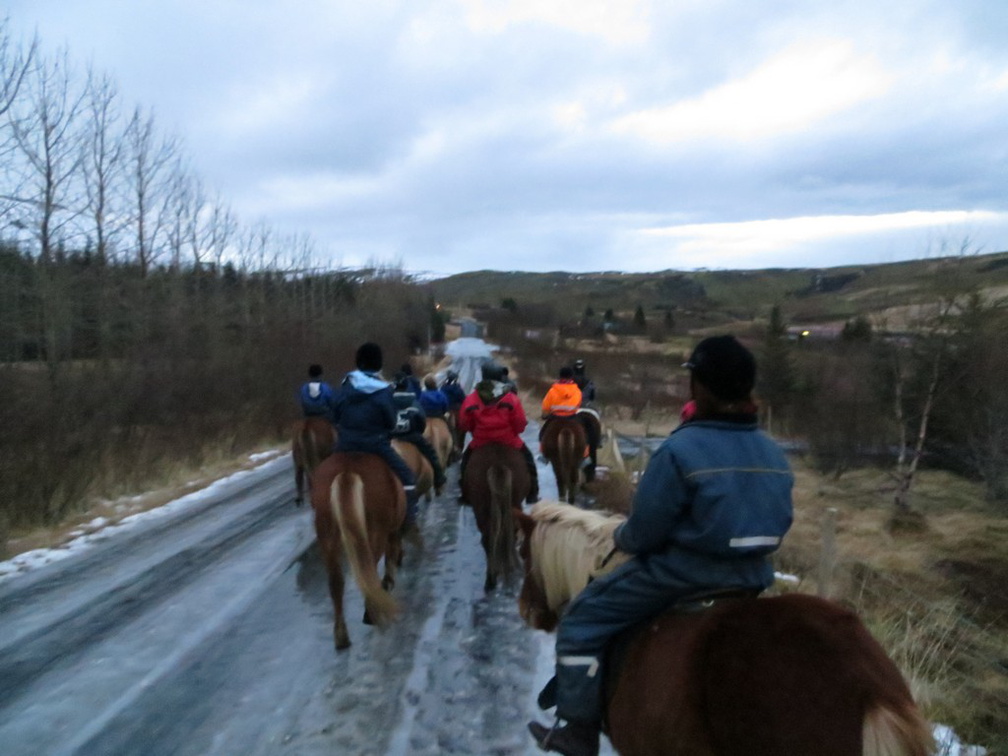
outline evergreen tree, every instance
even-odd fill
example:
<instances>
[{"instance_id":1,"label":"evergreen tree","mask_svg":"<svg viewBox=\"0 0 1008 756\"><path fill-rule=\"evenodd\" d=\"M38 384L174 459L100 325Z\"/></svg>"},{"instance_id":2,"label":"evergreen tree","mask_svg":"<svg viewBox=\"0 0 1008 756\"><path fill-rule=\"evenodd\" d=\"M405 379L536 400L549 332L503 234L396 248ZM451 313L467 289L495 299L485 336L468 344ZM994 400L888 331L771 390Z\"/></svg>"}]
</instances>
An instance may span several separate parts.
<instances>
[{"instance_id":1,"label":"evergreen tree","mask_svg":"<svg viewBox=\"0 0 1008 756\"><path fill-rule=\"evenodd\" d=\"M854 320L845 323L841 333L841 338L845 341L858 341L867 342L871 340L872 334L872 328L870 322L863 316L858 315Z\"/></svg>"},{"instance_id":2,"label":"evergreen tree","mask_svg":"<svg viewBox=\"0 0 1008 756\"><path fill-rule=\"evenodd\" d=\"M642 305L639 304L635 311L633 321L634 327L643 331L646 327L646 320L644 311Z\"/></svg>"},{"instance_id":3,"label":"evergreen tree","mask_svg":"<svg viewBox=\"0 0 1008 756\"><path fill-rule=\"evenodd\" d=\"M790 351L791 347L779 305L775 305L772 309L769 322L765 333L762 352L762 358L759 366L757 390L765 406L771 414L776 413L779 417L782 410L785 410L792 400L795 387L795 373Z\"/></svg>"}]
</instances>

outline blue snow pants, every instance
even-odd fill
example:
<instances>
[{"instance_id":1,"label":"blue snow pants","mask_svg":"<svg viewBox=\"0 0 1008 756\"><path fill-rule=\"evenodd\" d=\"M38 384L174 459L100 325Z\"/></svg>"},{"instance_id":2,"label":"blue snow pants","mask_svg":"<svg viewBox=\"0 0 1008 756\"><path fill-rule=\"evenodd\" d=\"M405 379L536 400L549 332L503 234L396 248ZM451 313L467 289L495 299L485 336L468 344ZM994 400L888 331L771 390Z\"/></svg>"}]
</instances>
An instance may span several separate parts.
<instances>
[{"instance_id":1,"label":"blue snow pants","mask_svg":"<svg viewBox=\"0 0 1008 756\"><path fill-rule=\"evenodd\" d=\"M638 557L622 565L609 574L593 581L572 600L558 627L556 642L557 716L563 720L599 725L603 711L601 666L607 644L617 634L660 613L678 600L705 589L704 585L678 578L664 570L656 573L649 568L647 562Z\"/></svg>"}]
</instances>

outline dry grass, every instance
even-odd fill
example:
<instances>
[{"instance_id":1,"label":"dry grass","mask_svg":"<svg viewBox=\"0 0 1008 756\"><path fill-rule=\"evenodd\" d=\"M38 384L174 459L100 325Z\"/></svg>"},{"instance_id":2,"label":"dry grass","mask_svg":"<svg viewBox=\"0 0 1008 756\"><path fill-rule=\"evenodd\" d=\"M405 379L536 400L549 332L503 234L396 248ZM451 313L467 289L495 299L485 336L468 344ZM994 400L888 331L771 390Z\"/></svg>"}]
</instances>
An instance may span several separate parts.
<instances>
[{"instance_id":1,"label":"dry grass","mask_svg":"<svg viewBox=\"0 0 1008 756\"><path fill-rule=\"evenodd\" d=\"M778 556L778 569L804 577L799 590L817 591L826 510L835 510L837 557L830 584L832 597L856 609L903 670L927 717L952 725L963 738L989 748L991 754L1008 752L1008 520L987 508L981 486L944 472L923 471L915 487L913 504L924 516L925 530L916 534L896 534L888 527L892 508L892 480L885 471L869 469L854 471L837 481L823 478L800 463L796 464L795 523Z\"/></svg>"},{"instance_id":2,"label":"dry grass","mask_svg":"<svg viewBox=\"0 0 1008 756\"><path fill-rule=\"evenodd\" d=\"M288 451L287 446L275 446L266 442L252 451L239 456L209 455L198 466L164 463L143 491L123 491L114 498L94 498L58 524L43 527L8 529L5 559L33 549L56 547L83 533L87 533L135 514L153 509L206 487L218 479L263 463L264 459L252 460L250 454L274 452L280 455Z\"/></svg>"}]
</instances>

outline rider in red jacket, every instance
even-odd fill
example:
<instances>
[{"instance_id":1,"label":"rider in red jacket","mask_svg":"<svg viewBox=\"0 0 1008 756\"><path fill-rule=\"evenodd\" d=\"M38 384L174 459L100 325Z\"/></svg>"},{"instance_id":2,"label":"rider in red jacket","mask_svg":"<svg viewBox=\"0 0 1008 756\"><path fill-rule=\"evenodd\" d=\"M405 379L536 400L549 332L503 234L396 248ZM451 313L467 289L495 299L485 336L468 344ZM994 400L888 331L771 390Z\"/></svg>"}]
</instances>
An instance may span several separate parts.
<instances>
[{"instance_id":1,"label":"rider in red jacket","mask_svg":"<svg viewBox=\"0 0 1008 756\"><path fill-rule=\"evenodd\" d=\"M474 391L466 397L458 413L458 429L471 434L472 438L465 450L460 465L460 487L466 464L472 449L493 443L499 443L522 451L531 474L531 486L526 502L533 503L538 500L538 480L534 458L519 435L527 427L527 419L519 397L509 391L507 385L502 381L503 375L499 366L489 363L482 370L483 380L478 383Z\"/></svg>"}]
</instances>

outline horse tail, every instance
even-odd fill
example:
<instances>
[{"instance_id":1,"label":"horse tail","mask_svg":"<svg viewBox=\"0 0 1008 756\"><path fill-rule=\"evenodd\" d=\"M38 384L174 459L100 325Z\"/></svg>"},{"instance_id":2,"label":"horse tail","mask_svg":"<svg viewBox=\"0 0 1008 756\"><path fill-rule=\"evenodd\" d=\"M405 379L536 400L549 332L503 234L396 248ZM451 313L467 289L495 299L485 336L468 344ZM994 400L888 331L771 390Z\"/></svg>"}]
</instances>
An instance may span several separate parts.
<instances>
[{"instance_id":1,"label":"horse tail","mask_svg":"<svg viewBox=\"0 0 1008 756\"><path fill-rule=\"evenodd\" d=\"M487 471L487 482L490 490L491 550L488 558L490 571L503 577L507 584L517 564L514 521L511 509L513 478L511 469L501 464L494 464Z\"/></svg>"},{"instance_id":2,"label":"horse tail","mask_svg":"<svg viewBox=\"0 0 1008 756\"><path fill-rule=\"evenodd\" d=\"M334 518L340 529L342 542L357 583L364 598L365 607L371 621L380 626L387 624L397 615L398 609L396 602L382 586L377 569L377 562L372 552L368 538L364 497L364 484L359 474L342 472L338 474L333 481L330 491L330 503Z\"/></svg>"},{"instance_id":3,"label":"horse tail","mask_svg":"<svg viewBox=\"0 0 1008 756\"><path fill-rule=\"evenodd\" d=\"M561 428L558 437L558 448L559 472L558 479L562 480L565 487L568 501L573 501L577 481L576 477L579 462L575 434L570 428Z\"/></svg>"},{"instance_id":4,"label":"horse tail","mask_svg":"<svg viewBox=\"0 0 1008 756\"><path fill-rule=\"evenodd\" d=\"M901 702L895 705L879 705L866 715L863 727L863 756L928 756L934 752L935 745L931 728L912 702Z\"/></svg>"},{"instance_id":5,"label":"horse tail","mask_svg":"<svg viewBox=\"0 0 1008 756\"><path fill-rule=\"evenodd\" d=\"M301 427L299 433L299 443L302 453L302 458L301 462L303 467L310 476L318 466L320 462L320 455L316 441L316 437L310 425L306 422Z\"/></svg>"}]
</instances>

